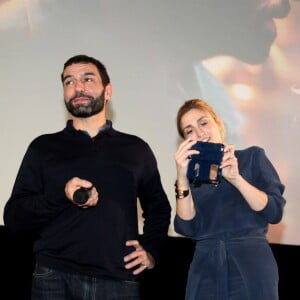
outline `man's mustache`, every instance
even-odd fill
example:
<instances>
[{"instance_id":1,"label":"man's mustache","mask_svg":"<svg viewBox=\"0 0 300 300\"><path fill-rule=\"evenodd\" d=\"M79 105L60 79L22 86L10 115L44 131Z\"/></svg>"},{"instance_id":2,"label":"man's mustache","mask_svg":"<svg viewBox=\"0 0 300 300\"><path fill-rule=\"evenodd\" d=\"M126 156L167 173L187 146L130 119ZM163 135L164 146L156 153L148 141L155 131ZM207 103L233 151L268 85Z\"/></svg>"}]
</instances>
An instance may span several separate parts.
<instances>
[{"instance_id":1,"label":"man's mustache","mask_svg":"<svg viewBox=\"0 0 300 300\"><path fill-rule=\"evenodd\" d=\"M76 93L70 100L70 102L72 102L77 98L84 97L90 99L88 100L93 100L93 97L84 93Z\"/></svg>"}]
</instances>

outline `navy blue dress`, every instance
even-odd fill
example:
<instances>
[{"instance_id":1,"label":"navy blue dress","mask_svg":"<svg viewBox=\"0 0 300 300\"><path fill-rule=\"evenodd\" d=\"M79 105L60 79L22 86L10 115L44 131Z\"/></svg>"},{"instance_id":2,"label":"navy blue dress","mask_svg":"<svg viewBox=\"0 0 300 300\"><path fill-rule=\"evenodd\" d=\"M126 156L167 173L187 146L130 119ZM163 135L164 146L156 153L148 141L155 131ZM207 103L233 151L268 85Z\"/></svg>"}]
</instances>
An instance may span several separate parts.
<instances>
[{"instance_id":1,"label":"navy blue dress","mask_svg":"<svg viewBox=\"0 0 300 300\"><path fill-rule=\"evenodd\" d=\"M183 220L176 214L174 221L174 227L177 233L191 238L196 241L195 253L189 271L185 300L278 300L278 270L276 262L266 237L268 225L280 222L283 214L283 209L286 202L283 197L284 187L275 169L267 157L263 149L254 146L243 150L238 150L234 152L238 160L240 174L249 182L268 195L268 202L265 208L258 212L252 210L237 189L223 178L218 186L206 184L199 187L191 187L197 215L191 220Z\"/></svg>"}]
</instances>

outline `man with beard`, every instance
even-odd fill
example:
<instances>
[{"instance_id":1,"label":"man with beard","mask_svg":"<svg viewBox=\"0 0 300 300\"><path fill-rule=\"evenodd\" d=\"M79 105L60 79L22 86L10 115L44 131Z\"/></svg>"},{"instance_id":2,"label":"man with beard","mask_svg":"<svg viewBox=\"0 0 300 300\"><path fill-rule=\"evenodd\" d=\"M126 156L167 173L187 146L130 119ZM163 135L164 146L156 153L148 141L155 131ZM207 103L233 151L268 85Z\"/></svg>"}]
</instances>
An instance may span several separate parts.
<instances>
[{"instance_id":1,"label":"man with beard","mask_svg":"<svg viewBox=\"0 0 300 300\"><path fill-rule=\"evenodd\" d=\"M156 266L161 258L170 222L170 205L162 185L155 157L149 145L139 137L114 130L111 121L106 118L107 104L113 94L109 76L104 65L95 58L84 55L77 55L67 60L61 75L66 107L72 117L62 131L56 133L42 135L33 140L29 146L21 164L10 198L6 204L4 212L4 222L8 229L15 232L28 232L34 235L34 252L36 261L32 283L32 300L95 299L142 299L139 280L143 272ZM144 221L143 234L139 235L137 211L138 199L142 208ZM86 199L81 195L79 191L85 192Z\"/></svg>"}]
</instances>

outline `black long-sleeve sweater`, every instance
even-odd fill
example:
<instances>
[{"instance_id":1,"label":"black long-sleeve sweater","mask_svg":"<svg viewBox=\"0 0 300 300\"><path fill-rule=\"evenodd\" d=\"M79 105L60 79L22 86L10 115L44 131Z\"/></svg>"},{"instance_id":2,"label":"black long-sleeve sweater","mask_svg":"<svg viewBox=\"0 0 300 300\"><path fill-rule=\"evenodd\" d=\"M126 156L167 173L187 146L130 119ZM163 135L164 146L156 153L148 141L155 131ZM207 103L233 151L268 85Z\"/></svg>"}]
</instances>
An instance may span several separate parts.
<instances>
[{"instance_id":1,"label":"black long-sleeve sweater","mask_svg":"<svg viewBox=\"0 0 300 300\"><path fill-rule=\"evenodd\" d=\"M27 231L35 234L34 249L36 260L48 267L52 267L62 271L79 273L99 277L105 277L128 280L136 280L131 270L125 270L123 257L131 251L124 243L129 239L139 239L137 209L137 199L139 199L143 213L144 222L143 233L141 242L144 248L158 261L165 242L170 221L170 205L162 186L156 160L153 153L148 144L138 137L113 130L110 121L107 120L108 128L92 138L82 131L73 129L72 121L68 121L65 129L57 133L41 135L31 142L26 152L17 175L11 196L5 206L4 213L4 224L13 231ZM99 202L95 207L81 208L73 204L66 198L64 190L66 182L75 176L91 181L99 193Z\"/></svg>"}]
</instances>

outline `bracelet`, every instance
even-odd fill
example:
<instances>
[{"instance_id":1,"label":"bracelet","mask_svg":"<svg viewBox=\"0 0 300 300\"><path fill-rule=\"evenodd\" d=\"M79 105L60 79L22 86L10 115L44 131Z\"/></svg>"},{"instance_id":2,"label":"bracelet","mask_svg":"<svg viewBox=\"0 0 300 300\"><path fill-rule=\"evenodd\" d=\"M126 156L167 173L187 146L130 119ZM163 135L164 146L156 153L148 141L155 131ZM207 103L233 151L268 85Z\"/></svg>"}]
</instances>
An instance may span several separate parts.
<instances>
[{"instance_id":1,"label":"bracelet","mask_svg":"<svg viewBox=\"0 0 300 300\"><path fill-rule=\"evenodd\" d=\"M175 183L175 191L176 199L182 199L188 196L189 194L189 189L185 190L179 189L177 184L177 180Z\"/></svg>"}]
</instances>

